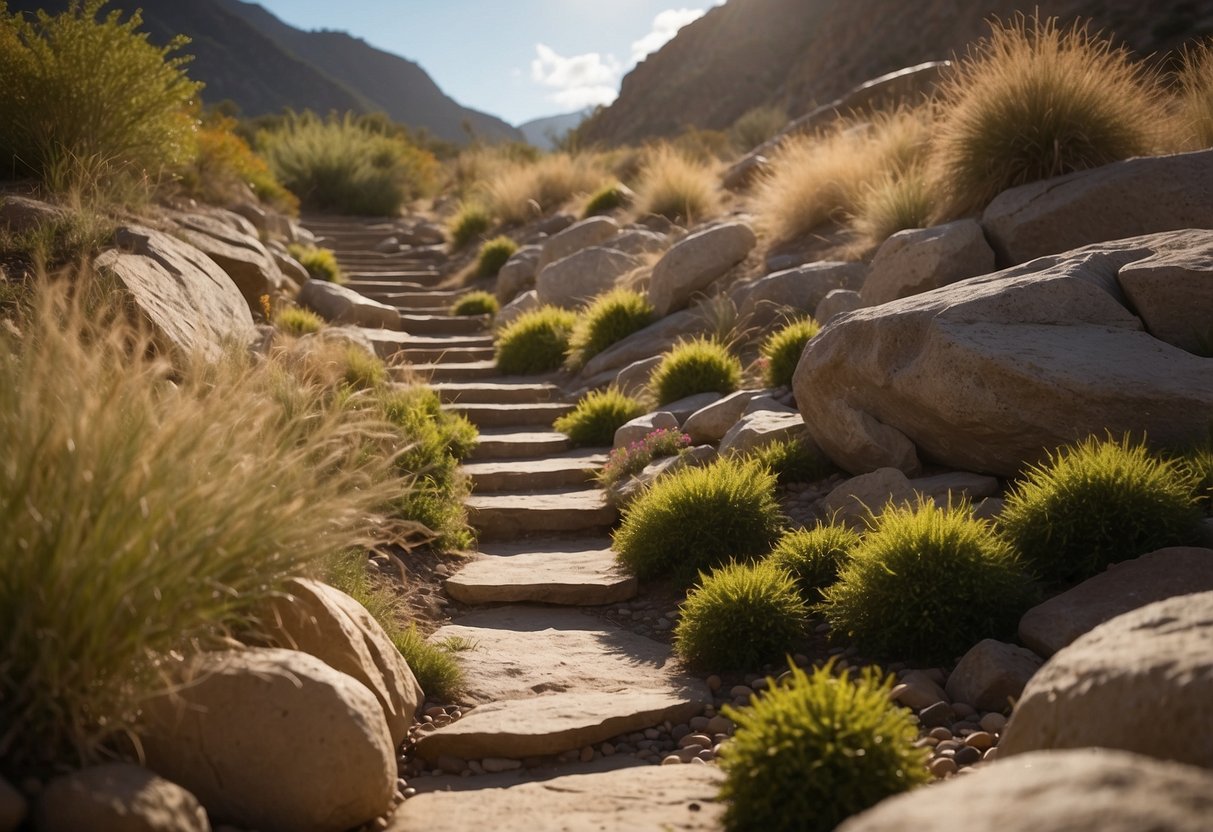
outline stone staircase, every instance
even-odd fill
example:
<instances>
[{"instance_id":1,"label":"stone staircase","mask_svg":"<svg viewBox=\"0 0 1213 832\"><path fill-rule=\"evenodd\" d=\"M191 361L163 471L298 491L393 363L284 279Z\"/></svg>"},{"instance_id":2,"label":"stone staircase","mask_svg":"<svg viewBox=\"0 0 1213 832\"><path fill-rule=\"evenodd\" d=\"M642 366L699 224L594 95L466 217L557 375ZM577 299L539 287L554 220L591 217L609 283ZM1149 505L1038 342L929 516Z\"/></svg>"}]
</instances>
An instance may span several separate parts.
<instances>
[{"instance_id":1,"label":"stone staircase","mask_svg":"<svg viewBox=\"0 0 1213 832\"><path fill-rule=\"evenodd\" d=\"M451 318L445 311L461 291L441 288L441 263L406 253L386 255L375 250L392 226L331 219L308 223L324 245L334 249L353 289L400 310L407 339L399 356L412 365L401 371L428 379L448 409L463 414L481 429L481 443L465 466L474 488L466 506L480 542L477 556L446 582L446 592L471 611L434 633L434 641L458 637L475 648L461 654L467 682L461 718L420 735L414 750L430 767L455 768L475 760L478 769L505 773L411 778L409 785L420 793L400 806L389 830L465 829L457 819L479 827L499 829L718 829L718 807L711 806L719 772L712 766L652 767L626 755L602 759L590 747L632 732L687 723L713 702L706 683L683 672L664 644L623 629L585 610L626 601L637 594L636 580L616 567L608 533L618 516L592 480L608 449L575 449L550 424L572 407L553 379L502 377L492 361L492 341L485 318ZM580 792L593 799L569 800ZM581 762L557 763L570 755ZM637 795L653 798L640 806Z\"/></svg>"}]
</instances>

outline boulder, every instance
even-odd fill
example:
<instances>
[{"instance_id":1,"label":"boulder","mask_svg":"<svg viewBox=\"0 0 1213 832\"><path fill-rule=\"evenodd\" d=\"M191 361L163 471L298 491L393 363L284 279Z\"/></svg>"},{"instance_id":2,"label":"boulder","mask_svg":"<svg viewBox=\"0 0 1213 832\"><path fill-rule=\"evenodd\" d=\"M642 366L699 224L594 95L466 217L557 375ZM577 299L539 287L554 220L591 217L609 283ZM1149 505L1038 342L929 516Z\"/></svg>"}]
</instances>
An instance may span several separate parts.
<instances>
[{"instance_id":1,"label":"boulder","mask_svg":"<svg viewBox=\"0 0 1213 832\"><path fill-rule=\"evenodd\" d=\"M695 294L702 291L744 259L756 245L757 238L749 226L740 222L732 222L712 227L689 236L673 246L654 266L649 288L649 297L659 316L665 316L686 306Z\"/></svg>"},{"instance_id":2,"label":"boulder","mask_svg":"<svg viewBox=\"0 0 1213 832\"><path fill-rule=\"evenodd\" d=\"M671 347L679 337L698 335L708 329L704 317L693 310L688 310L670 315L641 330L630 335L590 359L580 373L583 378L588 378L610 370L615 370L639 360L659 355Z\"/></svg>"},{"instance_id":3,"label":"boulder","mask_svg":"<svg viewBox=\"0 0 1213 832\"><path fill-rule=\"evenodd\" d=\"M322 339L339 339L358 345L371 354L386 362L391 362L396 354L410 345L411 337L406 333L390 330L348 326L327 326L313 336Z\"/></svg>"},{"instance_id":4,"label":"boulder","mask_svg":"<svg viewBox=\"0 0 1213 832\"><path fill-rule=\"evenodd\" d=\"M495 329L500 330L504 328L526 313L539 309L542 305L535 290L529 290L519 295L504 306L500 310L493 318L493 325Z\"/></svg>"},{"instance_id":5,"label":"boulder","mask_svg":"<svg viewBox=\"0 0 1213 832\"><path fill-rule=\"evenodd\" d=\"M39 794L34 815L38 832L161 832L210 832L211 828L205 811L194 796L186 790L140 766L123 763L110 763L73 772L51 780Z\"/></svg>"},{"instance_id":6,"label":"boulder","mask_svg":"<svg viewBox=\"0 0 1213 832\"><path fill-rule=\"evenodd\" d=\"M997 495L1001 490L1000 482L997 478L966 472L952 472L928 477L915 478L909 481L909 485L915 492L944 506L963 499L975 502L981 499Z\"/></svg>"},{"instance_id":7,"label":"boulder","mask_svg":"<svg viewBox=\"0 0 1213 832\"><path fill-rule=\"evenodd\" d=\"M739 421L750 401L763 395L765 391L751 390L743 390L728 395L696 411L686 419L682 427L683 431L689 435L694 443L718 443L733 425Z\"/></svg>"},{"instance_id":8,"label":"boulder","mask_svg":"<svg viewBox=\"0 0 1213 832\"><path fill-rule=\"evenodd\" d=\"M28 810L28 805L25 797L4 778L0 776L0 832L15 832L27 816Z\"/></svg>"},{"instance_id":9,"label":"boulder","mask_svg":"<svg viewBox=\"0 0 1213 832\"><path fill-rule=\"evenodd\" d=\"M512 255L498 272L495 287L495 295L500 304L507 304L520 294L533 288L542 249L537 245L522 247Z\"/></svg>"},{"instance_id":10,"label":"boulder","mask_svg":"<svg viewBox=\"0 0 1213 832\"><path fill-rule=\"evenodd\" d=\"M721 454L741 454L761 448L776 442L799 438L812 447L812 440L805 435L803 418L796 412L785 412L781 410L758 410L745 415L727 431L720 441L719 450Z\"/></svg>"},{"instance_id":11,"label":"boulder","mask_svg":"<svg viewBox=\"0 0 1213 832\"><path fill-rule=\"evenodd\" d=\"M633 419L618 428L614 436L613 446L619 449L640 441L651 432L660 429L676 431L679 429L679 420L672 414L665 411L658 411L640 416Z\"/></svg>"},{"instance_id":12,"label":"boulder","mask_svg":"<svg viewBox=\"0 0 1213 832\"><path fill-rule=\"evenodd\" d=\"M271 249L271 254L281 276L294 283L296 288L300 287L311 277L305 267L289 254L281 252L276 249Z\"/></svg>"},{"instance_id":13,"label":"boulder","mask_svg":"<svg viewBox=\"0 0 1213 832\"><path fill-rule=\"evenodd\" d=\"M294 579L285 586L288 595L274 598L265 620L271 623L271 633L282 646L312 655L331 667L356 679L371 691L380 704L395 748L402 743L417 711L424 701L424 694L409 666L382 628L360 603L339 590L310 579Z\"/></svg>"},{"instance_id":14,"label":"boulder","mask_svg":"<svg viewBox=\"0 0 1213 832\"><path fill-rule=\"evenodd\" d=\"M273 257L254 234L249 235L214 217L190 214L178 218L180 236L216 262L231 278L255 315L262 309L261 298L282 284L282 276Z\"/></svg>"},{"instance_id":15,"label":"boulder","mask_svg":"<svg viewBox=\"0 0 1213 832\"><path fill-rule=\"evenodd\" d=\"M311 279L304 284L298 298L298 304L315 312L330 323L396 330L403 329L399 311L393 307L370 299L349 288L327 281Z\"/></svg>"},{"instance_id":16,"label":"boulder","mask_svg":"<svg viewBox=\"0 0 1213 832\"><path fill-rule=\"evenodd\" d=\"M1043 660L1029 649L985 638L967 652L947 679L946 692L951 701L964 703L980 710L1002 712L1008 711L1013 701L1018 699L1028 682L1041 666Z\"/></svg>"},{"instance_id":17,"label":"boulder","mask_svg":"<svg viewBox=\"0 0 1213 832\"><path fill-rule=\"evenodd\" d=\"M868 267L861 263L821 261L773 273L733 291L734 297L740 296L738 316L749 325L766 328L789 313L811 316L830 292L840 289L858 291L864 282Z\"/></svg>"},{"instance_id":18,"label":"boulder","mask_svg":"<svg viewBox=\"0 0 1213 832\"><path fill-rule=\"evenodd\" d=\"M915 495L909 481L900 470L893 468L883 468L848 479L837 486L823 499L822 508L826 516L838 522L863 527L870 515L879 515L888 504L900 505L912 502Z\"/></svg>"},{"instance_id":19,"label":"boulder","mask_svg":"<svg viewBox=\"0 0 1213 832\"><path fill-rule=\"evenodd\" d=\"M14 234L19 234L52 222L63 220L67 217L67 213L63 208L31 198L11 194L0 197L0 227Z\"/></svg>"},{"instance_id":20,"label":"boulder","mask_svg":"<svg viewBox=\"0 0 1213 832\"><path fill-rule=\"evenodd\" d=\"M770 169L770 161L760 153L753 153L745 156L725 171L721 178L722 186L727 190L738 192L746 190L759 177Z\"/></svg>"},{"instance_id":21,"label":"boulder","mask_svg":"<svg viewBox=\"0 0 1213 832\"><path fill-rule=\"evenodd\" d=\"M873 306L945 286L967 278L989 273L995 270L995 257L978 222L972 219L965 219L930 228L905 230L895 233L881 245L872 261L870 271L860 291L863 306Z\"/></svg>"},{"instance_id":22,"label":"boulder","mask_svg":"<svg viewBox=\"0 0 1213 832\"><path fill-rule=\"evenodd\" d=\"M1058 652L1034 675L1023 692L1000 743L1000 757L1032 751L1096 746L1125 750L1162 759L1213 768L1213 720L1209 719L1213 692L1213 591L1179 596L1153 603L1103 623Z\"/></svg>"},{"instance_id":23,"label":"boulder","mask_svg":"<svg viewBox=\"0 0 1213 832\"><path fill-rule=\"evenodd\" d=\"M1208 829L1208 819L1213 811L1213 775L1204 770L1104 749L1032 753L974 769L971 774L890 798L840 824L836 832L902 832L913 829L936 829L942 819L963 813L965 832L1200 832Z\"/></svg>"},{"instance_id":24,"label":"boulder","mask_svg":"<svg viewBox=\"0 0 1213 832\"><path fill-rule=\"evenodd\" d=\"M1047 600L1026 612L1019 623L1018 634L1020 641L1042 656L1049 657L1104 622L1152 603L1188 593L1213 591L1213 549L1178 547L1170 547L1110 566L1106 571L1083 582L1068 591Z\"/></svg>"},{"instance_id":25,"label":"boulder","mask_svg":"<svg viewBox=\"0 0 1213 832\"><path fill-rule=\"evenodd\" d=\"M1169 156L1136 158L1010 189L997 196L984 212L980 221L991 243L1004 263L1014 264L1100 242L1150 233L1213 227L1213 149Z\"/></svg>"},{"instance_id":26,"label":"boulder","mask_svg":"<svg viewBox=\"0 0 1213 832\"><path fill-rule=\"evenodd\" d=\"M708 444L688 449L680 455L657 458L651 462L639 473L630 477L624 482L614 487L612 497L616 505L625 505L660 477L686 467L702 467L710 464L718 458L717 450Z\"/></svg>"},{"instance_id":27,"label":"boulder","mask_svg":"<svg viewBox=\"0 0 1213 832\"><path fill-rule=\"evenodd\" d=\"M662 410L670 413L677 419L680 424L690 417L695 412L721 399L722 393L710 391L691 395L660 406Z\"/></svg>"},{"instance_id":28,"label":"boulder","mask_svg":"<svg viewBox=\"0 0 1213 832\"><path fill-rule=\"evenodd\" d=\"M1206 436L1213 405L1213 360L1193 355L1151 336L1127 306L1115 278L1124 267L1167 251L1178 260L1185 250L1203 258L1213 242L1213 231L1181 231L1100 244L852 313L826 327L807 345L794 377L796 399L813 438L839 466L856 473L888 466L915 473L924 458L952 468L1009 477L1058 446L1103 433L1143 435L1162 446L1184 446Z\"/></svg>"},{"instance_id":29,"label":"boulder","mask_svg":"<svg viewBox=\"0 0 1213 832\"><path fill-rule=\"evenodd\" d=\"M639 259L610 248L589 247L551 263L540 270L536 278L536 289L541 303L570 308L575 308L586 303L594 297L613 288L618 280L643 265Z\"/></svg>"},{"instance_id":30,"label":"boulder","mask_svg":"<svg viewBox=\"0 0 1213 832\"><path fill-rule=\"evenodd\" d=\"M227 274L198 250L164 233L140 226L125 226L116 231L115 240L121 249L103 252L94 262L97 272L124 295L130 307L151 329L153 337L161 349L180 358L197 352L213 359L221 357L224 342L253 343L256 333L249 307Z\"/></svg>"},{"instance_id":31,"label":"boulder","mask_svg":"<svg viewBox=\"0 0 1213 832\"><path fill-rule=\"evenodd\" d=\"M638 396L646 392L653 372L662 360L662 356L652 356L654 357L633 362L617 372L608 370L608 374L613 373L614 384L622 391L630 395Z\"/></svg>"},{"instance_id":32,"label":"boulder","mask_svg":"<svg viewBox=\"0 0 1213 832\"><path fill-rule=\"evenodd\" d=\"M890 698L911 709L919 711L941 702L947 702L947 695L939 683L928 673L921 670L909 670L899 676L898 682L890 692Z\"/></svg>"},{"instance_id":33,"label":"boulder","mask_svg":"<svg viewBox=\"0 0 1213 832\"><path fill-rule=\"evenodd\" d=\"M637 257L660 253L665 250L669 242L665 235L644 229L638 228L624 231L609 240L609 248Z\"/></svg>"},{"instance_id":34,"label":"boulder","mask_svg":"<svg viewBox=\"0 0 1213 832\"><path fill-rule=\"evenodd\" d=\"M816 321L823 326L842 314L862 308L863 303L859 292L845 289L836 289L829 292L817 306L813 316Z\"/></svg>"},{"instance_id":35,"label":"boulder","mask_svg":"<svg viewBox=\"0 0 1213 832\"><path fill-rule=\"evenodd\" d=\"M306 654L292 650L254 649L200 654L189 663L180 689L147 702L141 739L150 769L190 790L206 808L213 822L271 832L341 832L373 820L391 808L396 778L395 751L383 713L373 694L363 684Z\"/></svg>"},{"instance_id":36,"label":"boulder","mask_svg":"<svg viewBox=\"0 0 1213 832\"><path fill-rule=\"evenodd\" d=\"M1198 251L1162 251L1148 258L1128 265L1119 272L1118 281L1125 295L1151 335L1184 350L1204 356L1213 355L1213 273L1213 247L1205 247Z\"/></svg>"},{"instance_id":37,"label":"boulder","mask_svg":"<svg viewBox=\"0 0 1213 832\"><path fill-rule=\"evenodd\" d=\"M595 216L575 223L555 233L543 243L542 251L538 264L538 272L547 266L585 249L591 247L599 246L617 235L620 230L618 223L610 216Z\"/></svg>"}]
</instances>

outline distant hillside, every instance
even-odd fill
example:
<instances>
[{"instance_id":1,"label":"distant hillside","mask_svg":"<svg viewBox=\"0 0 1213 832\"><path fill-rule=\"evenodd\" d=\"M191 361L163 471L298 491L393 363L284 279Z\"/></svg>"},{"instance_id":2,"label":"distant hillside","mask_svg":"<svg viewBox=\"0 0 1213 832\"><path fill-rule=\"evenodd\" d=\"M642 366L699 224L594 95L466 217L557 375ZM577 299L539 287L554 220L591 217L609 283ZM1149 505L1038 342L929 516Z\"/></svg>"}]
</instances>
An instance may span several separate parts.
<instances>
[{"instance_id":1,"label":"distant hillside","mask_svg":"<svg viewBox=\"0 0 1213 832\"><path fill-rule=\"evenodd\" d=\"M203 94L206 102L233 100L247 117L275 113L287 108L325 113L332 111L385 112L393 119L414 128L423 128L445 140L462 143L468 140L464 122L480 137L523 141L521 133L500 119L463 107L442 93L425 71L415 63L377 49L346 34L335 32L306 32L290 27L261 7L238 0L114 0L106 8L143 9L144 28L153 42L162 43L180 33L192 38L185 52L195 57L189 66L190 76L207 84ZM70 0L8 0L9 11L63 11Z\"/></svg>"},{"instance_id":2,"label":"distant hillside","mask_svg":"<svg viewBox=\"0 0 1213 832\"><path fill-rule=\"evenodd\" d=\"M587 108L576 112L536 119L521 124L518 128L525 137L527 142L543 150L554 150L555 142L561 139L570 131L576 128L593 112L593 108Z\"/></svg>"},{"instance_id":3,"label":"distant hillside","mask_svg":"<svg viewBox=\"0 0 1213 832\"><path fill-rule=\"evenodd\" d=\"M898 4L881 0L730 0L684 28L663 49L646 59L624 78L619 99L582 126L582 139L616 145L676 134L688 126L724 130L749 109L768 104L783 106L793 118L834 99L866 80L920 62L947 58L988 31L985 19L1039 6L1042 15L1057 15L1067 22L1077 17L1093 18L1096 26L1112 32L1143 56L1171 49L1189 38L1213 33L1213 0L1031 0L917 0Z\"/></svg>"}]
</instances>

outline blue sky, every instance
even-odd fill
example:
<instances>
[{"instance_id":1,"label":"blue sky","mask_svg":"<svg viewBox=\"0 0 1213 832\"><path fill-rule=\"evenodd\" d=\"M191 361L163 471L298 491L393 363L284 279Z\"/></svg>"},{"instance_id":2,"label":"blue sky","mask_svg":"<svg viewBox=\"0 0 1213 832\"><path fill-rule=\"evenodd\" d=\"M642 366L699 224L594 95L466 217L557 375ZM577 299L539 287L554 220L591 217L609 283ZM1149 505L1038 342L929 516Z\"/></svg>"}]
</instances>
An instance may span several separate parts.
<instances>
[{"instance_id":1,"label":"blue sky","mask_svg":"<svg viewBox=\"0 0 1213 832\"><path fill-rule=\"evenodd\" d=\"M378 47L418 62L448 95L465 105L517 123L613 100L622 77L643 55L660 47L676 30L722 0L342 0L256 0L283 20L301 29L342 29Z\"/></svg>"}]
</instances>

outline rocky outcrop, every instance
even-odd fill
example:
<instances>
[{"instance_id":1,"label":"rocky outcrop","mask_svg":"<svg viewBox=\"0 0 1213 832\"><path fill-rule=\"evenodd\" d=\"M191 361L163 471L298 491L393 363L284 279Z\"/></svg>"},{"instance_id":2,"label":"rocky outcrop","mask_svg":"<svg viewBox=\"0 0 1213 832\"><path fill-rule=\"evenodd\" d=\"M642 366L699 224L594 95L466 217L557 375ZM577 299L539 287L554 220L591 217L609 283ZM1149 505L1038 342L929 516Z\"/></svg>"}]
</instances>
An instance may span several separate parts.
<instances>
[{"instance_id":1,"label":"rocky outcrop","mask_svg":"<svg viewBox=\"0 0 1213 832\"><path fill-rule=\"evenodd\" d=\"M284 287L282 275L272 255L256 237L255 230L249 225L250 234L214 217L200 214L189 214L178 217L180 236L216 262L234 282L254 314L259 314L262 307L261 297ZM239 215L231 214L235 218L243 220Z\"/></svg>"},{"instance_id":2,"label":"rocky outcrop","mask_svg":"<svg viewBox=\"0 0 1213 832\"><path fill-rule=\"evenodd\" d=\"M495 287L495 295L502 305L507 304L520 294L533 288L542 250L538 245L522 247L511 256L498 272Z\"/></svg>"},{"instance_id":3,"label":"rocky outcrop","mask_svg":"<svg viewBox=\"0 0 1213 832\"><path fill-rule=\"evenodd\" d=\"M965 654L947 679L946 691L950 700L965 703L981 710L1001 712L1008 710L1013 702L1018 699L1031 678L1041 666L1043 660L1031 651L1024 648L985 638Z\"/></svg>"},{"instance_id":4,"label":"rocky outcrop","mask_svg":"<svg viewBox=\"0 0 1213 832\"><path fill-rule=\"evenodd\" d=\"M399 311L395 308L368 298L355 291L331 282L312 279L305 283L298 299L299 305L314 311L329 323L396 330L403 329Z\"/></svg>"},{"instance_id":5,"label":"rocky outcrop","mask_svg":"<svg viewBox=\"0 0 1213 832\"><path fill-rule=\"evenodd\" d=\"M1095 746L1125 750L1158 758L1213 768L1213 724L1208 717L1213 694L1213 591L1175 597L1157 602L1104 623L1055 654L1028 683L1003 736L999 754L1005 756L1040 750Z\"/></svg>"},{"instance_id":6,"label":"rocky outcrop","mask_svg":"<svg viewBox=\"0 0 1213 832\"><path fill-rule=\"evenodd\" d=\"M537 290L532 289L517 296L502 308L494 317L493 322L495 328L499 330L507 326L526 313L539 309L542 305L538 298Z\"/></svg>"},{"instance_id":7,"label":"rocky outcrop","mask_svg":"<svg viewBox=\"0 0 1213 832\"><path fill-rule=\"evenodd\" d=\"M1104 432L1143 434L1161 445L1184 446L1208 434L1208 413L1213 411L1213 360L1188 353L1150 335L1127 305L1117 278L1127 267L1165 252L1170 262L1205 263L1213 249L1213 231L1182 231L1099 244L879 306L855 311L830 325L808 344L794 378L795 396L812 437L837 464L855 473L888 466L914 473L925 458L952 468L1010 476L1055 447ZM1171 282L1177 305L1199 291Z\"/></svg>"},{"instance_id":8,"label":"rocky outcrop","mask_svg":"<svg viewBox=\"0 0 1213 832\"><path fill-rule=\"evenodd\" d=\"M738 315L747 325L763 328L790 314L813 315L822 301L834 290L843 289L857 291L864 285L868 270L863 263L823 261L773 273L745 286L739 287L730 294L739 299Z\"/></svg>"},{"instance_id":9,"label":"rocky outcrop","mask_svg":"<svg viewBox=\"0 0 1213 832\"><path fill-rule=\"evenodd\" d=\"M823 326L843 314L862 308L863 303L859 292L851 290L837 289L828 293L817 306L814 315L815 320Z\"/></svg>"},{"instance_id":10,"label":"rocky outcrop","mask_svg":"<svg viewBox=\"0 0 1213 832\"><path fill-rule=\"evenodd\" d=\"M649 298L659 316L665 316L686 306L695 294L705 289L743 260L756 245L758 239L748 225L737 221L711 227L688 236L672 247L653 268L649 289Z\"/></svg>"},{"instance_id":11,"label":"rocky outcrop","mask_svg":"<svg viewBox=\"0 0 1213 832\"><path fill-rule=\"evenodd\" d=\"M596 216L575 223L554 234L543 243L538 266L539 272L549 265L590 247L600 246L618 234L620 230L618 223L611 217L603 216Z\"/></svg>"},{"instance_id":12,"label":"rocky outcrop","mask_svg":"<svg viewBox=\"0 0 1213 832\"><path fill-rule=\"evenodd\" d=\"M966 219L930 228L900 231L892 235L881 245L872 261L870 270L860 292L863 305L872 306L946 286L964 279L993 272L995 268L994 253L986 241L981 227L975 220ZM851 285L838 288L856 288Z\"/></svg>"},{"instance_id":13,"label":"rocky outcrop","mask_svg":"<svg viewBox=\"0 0 1213 832\"><path fill-rule=\"evenodd\" d=\"M536 278L536 290L541 303L570 308L575 308L586 303L596 296L613 288L618 280L642 265L639 259L614 249L601 247L589 247L549 264L540 271Z\"/></svg>"},{"instance_id":14,"label":"rocky outcrop","mask_svg":"<svg viewBox=\"0 0 1213 832\"><path fill-rule=\"evenodd\" d=\"M35 824L40 832L201 832L210 832L211 828L205 811L194 796L184 789L142 767L123 763L113 763L80 770L51 780L40 793L35 811Z\"/></svg>"},{"instance_id":15,"label":"rocky outcrop","mask_svg":"<svg viewBox=\"0 0 1213 832\"><path fill-rule=\"evenodd\" d=\"M705 442L718 443L727 432L740 420L751 401L763 395L765 391L753 390L744 390L730 394L695 412L684 422L683 429L691 438L693 442Z\"/></svg>"},{"instance_id":16,"label":"rocky outcrop","mask_svg":"<svg viewBox=\"0 0 1213 832\"><path fill-rule=\"evenodd\" d=\"M706 331L707 327L704 317L692 310L685 310L664 318L645 328L626 337L587 361L580 375L586 379L621 368L636 361L660 355L670 347L679 337L696 335Z\"/></svg>"},{"instance_id":17,"label":"rocky outcrop","mask_svg":"<svg viewBox=\"0 0 1213 832\"><path fill-rule=\"evenodd\" d=\"M740 454L756 450L776 442L799 439L813 450L812 441L804 435L804 423L799 413L790 408L784 408L772 399L761 398L751 401L747 406L747 411L720 439L719 452Z\"/></svg>"}]
</instances>

